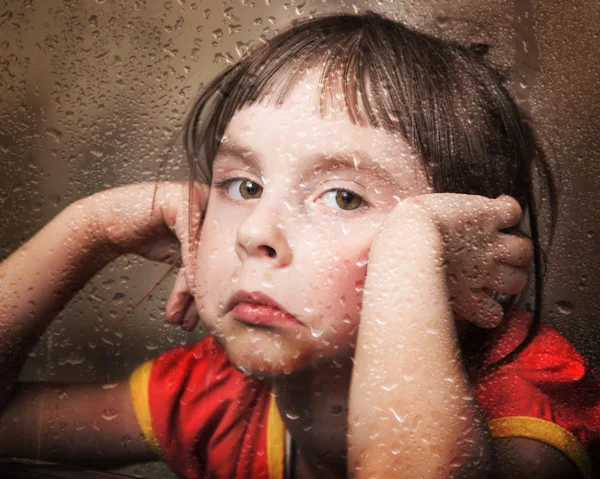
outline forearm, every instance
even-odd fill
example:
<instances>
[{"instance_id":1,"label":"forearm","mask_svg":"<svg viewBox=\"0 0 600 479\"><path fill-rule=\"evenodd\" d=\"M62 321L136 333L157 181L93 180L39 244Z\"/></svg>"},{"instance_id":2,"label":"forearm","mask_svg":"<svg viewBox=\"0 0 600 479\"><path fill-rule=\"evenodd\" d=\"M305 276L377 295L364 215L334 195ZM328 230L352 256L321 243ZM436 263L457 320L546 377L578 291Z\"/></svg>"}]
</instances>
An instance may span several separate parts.
<instances>
[{"instance_id":1,"label":"forearm","mask_svg":"<svg viewBox=\"0 0 600 479\"><path fill-rule=\"evenodd\" d=\"M0 375L1 379L0 406L6 401L29 352L50 322L80 288L101 268L117 255L92 233L92 226L83 208L76 204L69 206L24 245L16 251L0 265Z\"/></svg>"},{"instance_id":2,"label":"forearm","mask_svg":"<svg viewBox=\"0 0 600 479\"><path fill-rule=\"evenodd\" d=\"M485 428L480 426L478 411L463 370L442 266L443 246L435 225L420 217L406 222L401 235L384 230L372 247L356 353L350 399L349 444L349 467L356 477L453 477L458 470L463 470L486 451Z\"/></svg>"}]
</instances>

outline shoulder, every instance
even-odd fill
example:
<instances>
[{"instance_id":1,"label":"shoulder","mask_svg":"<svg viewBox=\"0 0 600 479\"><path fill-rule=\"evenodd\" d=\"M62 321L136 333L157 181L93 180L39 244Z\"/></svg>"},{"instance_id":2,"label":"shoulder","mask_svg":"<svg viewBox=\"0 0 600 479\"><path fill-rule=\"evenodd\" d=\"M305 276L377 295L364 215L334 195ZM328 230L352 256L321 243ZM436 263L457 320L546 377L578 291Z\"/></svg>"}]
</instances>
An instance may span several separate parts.
<instances>
[{"instance_id":1,"label":"shoulder","mask_svg":"<svg viewBox=\"0 0 600 479\"><path fill-rule=\"evenodd\" d=\"M508 478L513 479L558 479L581 478L580 469L566 456L559 450L540 441L521 437L511 437L507 438L492 438L492 445L494 457L492 464L492 477L500 479ZM584 475L583 477L594 477Z\"/></svg>"},{"instance_id":2,"label":"shoulder","mask_svg":"<svg viewBox=\"0 0 600 479\"><path fill-rule=\"evenodd\" d=\"M549 325L542 323L535 337L520 354L480 377L472 384L474 393L496 442L512 450L512 454L523 454L522 459L526 462L537 454L547 458L550 468L558 467L560 459L567 460L567 464L575 464L584 477L593 477L592 470L600 471L597 450L600 444L600 382L586 360L567 339ZM522 315L514 318L513 324L505 325L489 349L486 360L488 364L500 360L517 346L528 331L531 316ZM514 442L530 446L521 449L512 447ZM553 455L557 450L561 455L558 459Z\"/></svg>"},{"instance_id":3,"label":"shoulder","mask_svg":"<svg viewBox=\"0 0 600 479\"><path fill-rule=\"evenodd\" d=\"M257 442L262 441L262 432L268 416L270 400L270 385L245 376L231 365L224 350L210 335L197 344L178 347L168 351L137 369L132 376L132 384L136 375L141 376L136 385L132 385L132 398L146 410L138 419L145 435L166 462L182 477L193 477L199 471L209 471L219 477L230 476L232 467L246 456L240 451L244 443L252 436ZM240 453L236 458L230 456Z\"/></svg>"}]
</instances>

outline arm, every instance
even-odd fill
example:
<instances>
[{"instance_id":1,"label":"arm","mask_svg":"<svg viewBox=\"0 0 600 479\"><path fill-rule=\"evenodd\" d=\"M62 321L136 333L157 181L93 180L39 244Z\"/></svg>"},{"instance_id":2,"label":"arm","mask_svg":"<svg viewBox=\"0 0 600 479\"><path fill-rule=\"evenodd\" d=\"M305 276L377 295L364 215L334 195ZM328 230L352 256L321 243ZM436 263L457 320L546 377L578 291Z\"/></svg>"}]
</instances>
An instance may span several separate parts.
<instances>
[{"instance_id":1,"label":"arm","mask_svg":"<svg viewBox=\"0 0 600 479\"><path fill-rule=\"evenodd\" d=\"M396 477L400 474L409 477L448 477L461 463L484 459L488 452L488 442L485 428L469 388L468 381L460 360L455 329L442 267L443 245L435 224L424 217L406 215L401 236L389 226L381 232L371 249L350 397L350 426L351 448L349 452L350 467L356 469L356 477Z\"/></svg>"},{"instance_id":2,"label":"arm","mask_svg":"<svg viewBox=\"0 0 600 479\"><path fill-rule=\"evenodd\" d=\"M92 384L17 384L13 398L0 413L0 457L13 457L33 459L98 468L111 468L156 459L156 454L147 443L135 417L127 380L112 385Z\"/></svg>"},{"instance_id":3,"label":"arm","mask_svg":"<svg viewBox=\"0 0 600 479\"><path fill-rule=\"evenodd\" d=\"M152 457L148 447L141 438L140 431L134 416L126 381L113 388L105 389L99 385L43 386L16 386L16 382L27 355L47 326L77 291L101 268L120 254L140 253L153 259L168 259L180 251L187 252L187 210L181 207L187 198L185 184L161 183L155 192L156 184L139 184L102 192L69 206L29 241L0 265L0 369L1 373L0 406L1 410L0 451L4 454L16 454L58 460L70 455L95 461L104 456L104 463L119 464L127 454L130 463ZM105 410L118 411L119 420L106 420ZM131 442L130 447L115 449L122 441ZM70 451L57 446L70 443ZM58 425L51 418L58 418Z\"/></svg>"},{"instance_id":4,"label":"arm","mask_svg":"<svg viewBox=\"0 0 600 479\"><path fill-rule=\"evenodd\" d=\"M0 265L0 369L1 373L0 407L7 403L27 356L39 337L57 314L83 285L100 269L118 255L117 251L95 234L89 213L80 203L68 207Z\"/></svg>"},{"instance_id":5,"label":"arm","mask_svg":"<svg viewBox=\"0 0 600 479\"><path fill-rule=\"evenodd\" d=\"M349 470L357 477L509 477L559 477L551 474L560 471L562 477L578 477L576 468L566 457L551 447L539 442L520 438L492 439L478 408L462 365L446 278L445 244L436 223L430 216L411 208L399 208L374 243L371 252L350 396L349 443Z\"/></svg>"}]
</instances>

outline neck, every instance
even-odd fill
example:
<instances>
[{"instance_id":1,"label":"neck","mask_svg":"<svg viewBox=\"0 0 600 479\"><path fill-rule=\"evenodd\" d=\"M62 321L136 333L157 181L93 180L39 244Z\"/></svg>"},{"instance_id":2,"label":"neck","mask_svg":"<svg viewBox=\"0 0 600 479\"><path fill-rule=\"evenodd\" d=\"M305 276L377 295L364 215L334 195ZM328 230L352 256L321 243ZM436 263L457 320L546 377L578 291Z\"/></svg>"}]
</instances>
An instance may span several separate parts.
<instances>
[{"instance_id":1,"label":"neck","mask_svg":"<svg viewBox=\"0 0 600 479\"><path fill-rule=\"evenodd\" d=\"M344 364L330 362L324 364L312 365L302 372L276 379L273 383L278 407L286 428L291 434L298 452L299 468L304 471L301 477L311 476L318 477L346 477L347 430L349 389L353 363L349 360Z\"/></svg>"}]
</instances>

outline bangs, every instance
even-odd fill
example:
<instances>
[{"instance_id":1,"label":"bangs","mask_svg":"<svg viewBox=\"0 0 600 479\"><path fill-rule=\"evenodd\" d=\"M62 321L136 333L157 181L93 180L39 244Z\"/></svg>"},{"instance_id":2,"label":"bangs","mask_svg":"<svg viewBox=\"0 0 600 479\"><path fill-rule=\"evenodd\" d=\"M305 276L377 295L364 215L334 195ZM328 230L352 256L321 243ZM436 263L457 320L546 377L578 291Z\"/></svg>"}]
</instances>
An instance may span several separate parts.
<instances>
[{"instance_id":1,"label":"bangs","mask_svg":"<svg viewBox=\"0 0 600 479\"><path fill-rule=\"evenodd\" d=\"M417 146L414 112L419 99L415 92L416 83L425 81L419 75L408 76L401 74L417 59L410 58L410 54L422 53L421 34L415 33L396 23L374 15L355 16L343 15L299 22L225 71L208 85L189 116L185 128L185 143L193 178L204 183L210 182L213 161L227 126L234 114L246 106L257 103L281 106L294 88L307 79L309 72L315 72L316 88L307 93L306 101L315 106L315 114L324 118L332 112L342 112L353 124L401 133L412 146ZM430 76L428 82L438 81Z\"/></svg>"},{"instance_id":2,"label":"bangs","mask_svg":"<svg viewBox=\"0 0 600 479\"><path fill-rule=\"evenodd\" d=\"M362 15L336 15L301 21L282 32L225 71L209 84L192 110L185 126L185 140L192 180L210 184L214 159L227 126L235 113L246 106L261 102L281 107L294 87L306 79L308 73L315 73L317 86L306 100L315 106L315 113L323 117L334 111L343 113L354 124L400 134L421 160L433 191L472 194L494 197L504 194L516 197L524 205L524 187L529 181L530 162L533 155L532 142L520 113L495 72L484 64L478 52L419 33L373 13Z\"/></svg>"}]
</instances>

